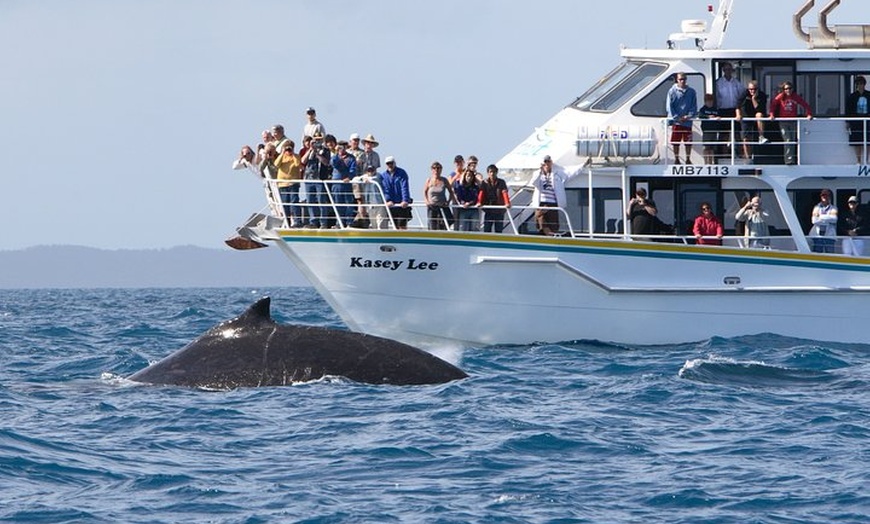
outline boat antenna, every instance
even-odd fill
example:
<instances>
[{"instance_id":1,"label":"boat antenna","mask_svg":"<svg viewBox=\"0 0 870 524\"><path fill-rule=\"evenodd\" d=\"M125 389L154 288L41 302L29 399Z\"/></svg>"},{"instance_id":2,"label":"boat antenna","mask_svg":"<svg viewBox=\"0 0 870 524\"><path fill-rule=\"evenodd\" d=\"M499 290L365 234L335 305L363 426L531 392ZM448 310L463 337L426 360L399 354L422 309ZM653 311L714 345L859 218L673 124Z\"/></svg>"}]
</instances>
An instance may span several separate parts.
<instances>
[{"instance_id":1,"label":"boat antenna","mask_svg":"<svg viewBox=\"0 0 870 524\"><path fill-rule=\"evenodd\" d=\"M670 34L666 42L668 49L675 49L678 42L683 41L694 41L695 47L699 50L713 50L721 48L732 10L733 0L721 0L718 11L714 16L709 32L705 20L683 20L681 26L681 32ZM708 12L713 14L713 5L709 4L707 8Z\"/></svg>"},{"instance_id":2,"label":"boat antenna","mask_svg":"<svg viewBox=\"0 0 870 524\"><path fill-rule=\"evenodd\" d=\"M707 37L704 43L704 49L713 50L721 49L729 21L733 11L733 0L722 0L719 5L718 11L715 15ZM713 5L708 5L708 11L712 12Z\"/></svg>"}]
</instances>

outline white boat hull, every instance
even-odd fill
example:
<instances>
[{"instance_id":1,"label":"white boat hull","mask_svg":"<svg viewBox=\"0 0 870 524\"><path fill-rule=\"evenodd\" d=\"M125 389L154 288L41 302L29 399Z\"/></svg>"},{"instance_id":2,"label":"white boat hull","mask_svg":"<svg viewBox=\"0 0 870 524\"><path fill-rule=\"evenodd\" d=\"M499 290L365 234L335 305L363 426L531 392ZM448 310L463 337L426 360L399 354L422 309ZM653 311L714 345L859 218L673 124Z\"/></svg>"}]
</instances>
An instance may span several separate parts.
<instances>
[{"instance_id":1,"label":"white boat hull","mask_svg":"<svg viewBox=\"0 0 870 524\"><path fill-rule=\"evenodd\" d=\"M331 231L281 230L278 243L351 329L417 344L453 342L476 345L595 340L632 344L668 344L769 332L800 338L859 343L868 342L870 264L866 258L735 248L662 243L415 231L335 230Z\"/></svg>"}]
</instances>

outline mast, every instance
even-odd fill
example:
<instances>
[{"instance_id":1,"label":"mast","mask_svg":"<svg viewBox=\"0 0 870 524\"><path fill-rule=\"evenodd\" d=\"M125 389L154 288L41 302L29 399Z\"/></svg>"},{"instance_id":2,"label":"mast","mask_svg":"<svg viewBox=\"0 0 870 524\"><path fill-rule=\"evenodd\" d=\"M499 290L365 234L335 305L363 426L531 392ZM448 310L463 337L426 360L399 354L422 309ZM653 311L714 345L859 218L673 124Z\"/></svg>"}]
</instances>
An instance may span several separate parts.
<instances>
[{"instance_id":1,"label":"mast","mask_svg":"<svg viewBox=\"0 0 870 524\"><path fill-rule=\"evenodd\" d=\"M721 0L718 11L715 15L705 42L704 49L712 50L716 50L720 49L723 43L728 24L733 10L733 0Z\"/></svg>"}]
</instances>

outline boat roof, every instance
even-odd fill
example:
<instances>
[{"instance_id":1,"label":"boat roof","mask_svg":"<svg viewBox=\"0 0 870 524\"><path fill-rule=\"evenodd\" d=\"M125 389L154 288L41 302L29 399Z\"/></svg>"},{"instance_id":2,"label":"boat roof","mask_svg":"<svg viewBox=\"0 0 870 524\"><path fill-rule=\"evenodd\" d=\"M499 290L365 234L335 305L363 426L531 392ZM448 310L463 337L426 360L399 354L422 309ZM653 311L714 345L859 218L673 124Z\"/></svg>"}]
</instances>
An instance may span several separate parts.
<instances>
[{"instance_id":1,"label":"boat roof","mask_svg":"<svg viewBox=\"0 0 870 524\"><path fill-rule=\"evenodd\" d=\"M723 49L711 50L687 49L650 49L622 48L621 55L625 59L666 60L706 59L711 60L746 60L750 59L785 60L816 60L835 59L839 60L858 59L870 59L870 49L821 49L759 50Z\"/></svg>"}]
</instances>

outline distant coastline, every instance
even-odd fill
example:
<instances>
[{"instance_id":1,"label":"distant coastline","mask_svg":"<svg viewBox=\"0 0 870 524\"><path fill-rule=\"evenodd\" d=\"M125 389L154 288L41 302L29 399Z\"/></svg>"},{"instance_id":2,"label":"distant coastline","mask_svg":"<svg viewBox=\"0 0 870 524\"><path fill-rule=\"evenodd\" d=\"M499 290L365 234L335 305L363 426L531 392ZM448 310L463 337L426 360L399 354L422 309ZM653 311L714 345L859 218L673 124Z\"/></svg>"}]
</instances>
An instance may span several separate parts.
<instances>
[{"instance_id":1,"label":"distant coastline","mask_svg":"<svg viewBox=\"0 0 870 524\"><path fill-rule=\"evenodd\" d=\"M241 252L228 249L217 249L192 246L180 246L162 249L128 249L110 250L79 246L36 246L19 250L0 251L0 289L89 288L130 288L163 287L167 288L256 286L261 287L310 286L276 247Z\"/></svg>"}]
</instances>

